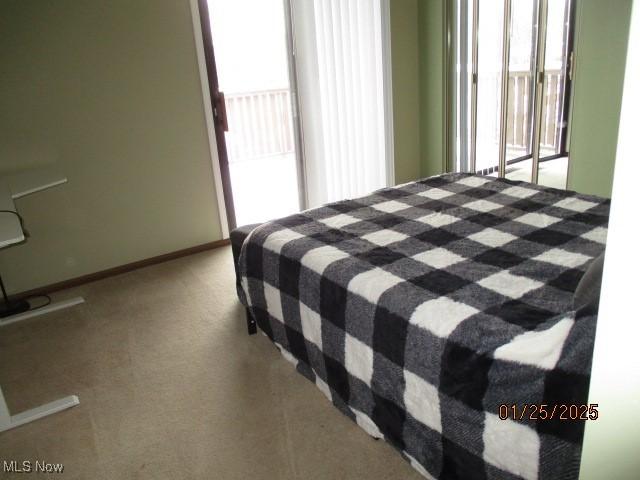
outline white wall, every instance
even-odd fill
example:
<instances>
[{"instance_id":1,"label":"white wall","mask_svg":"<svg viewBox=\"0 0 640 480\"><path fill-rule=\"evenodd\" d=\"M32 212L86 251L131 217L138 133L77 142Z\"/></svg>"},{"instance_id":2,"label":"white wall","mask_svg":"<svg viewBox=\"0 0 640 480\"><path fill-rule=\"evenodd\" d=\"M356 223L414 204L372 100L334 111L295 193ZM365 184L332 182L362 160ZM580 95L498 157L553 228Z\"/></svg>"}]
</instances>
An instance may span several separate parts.
<instances>
[{"instance_id":1,"label":"white wall","mask_svg":"<svg viewBox=\"0 0 640 480\"><path fill-rule=\"evenodd\" d=\"M0 270L10 291L21 291L219 239L221 234L204 112L189 0L111 0L105 3L88 0L58 0L52 3L35 0L1 0L0 5L0 171L9 171L35 165L54 164L69 177L66 185L16 201L33 237L25 244L0 251Z\"/></svg>"},{"instance_id":2,"label":"white wall","mask_svg":"<svg viewBox=\"0 0 640 480\"><path fill-rule=\"evenodd\" d=\"M580 479L585 480L610 478L619 480L640 478L640 313L638 305L638 279L640 268L638 257L638 241L640 234L638 223L638 182L640 178L640 166L638 150L638 127L640 121L640 5L636 0L632 13L618 147L615 168L610 221L590 389L589 402L599 404L600 417L595 421L588 422L585 433Z\"/></svg>"}]
</instances>

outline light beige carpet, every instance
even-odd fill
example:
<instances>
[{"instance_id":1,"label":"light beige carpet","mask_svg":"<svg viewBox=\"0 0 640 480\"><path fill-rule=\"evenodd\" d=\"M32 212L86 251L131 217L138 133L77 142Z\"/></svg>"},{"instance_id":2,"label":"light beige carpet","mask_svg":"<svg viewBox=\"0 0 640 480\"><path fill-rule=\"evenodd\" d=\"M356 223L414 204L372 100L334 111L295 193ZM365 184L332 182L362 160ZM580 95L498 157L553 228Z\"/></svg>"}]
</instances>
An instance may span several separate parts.
<instances>
[{"instance_id":1,"label":"light beige carpet","mask_svg":"<svg viewBox=\"0 0 640 480\"><path fill-rule=\"evenodd\" d=\"M298 374L263 335L247 336L243 310L236 297L230 247L226 247L128 273L55 294L56 299L84 294L87 304L0 329L0 383L13 413L71 394L80 395L80 406L0 434L0 479L10 476L2 471L3 460L38 460L64 464L64 474L54 478L99 479L422 479L386 442L374 440L332 406L315 386Z\"/></svg>"}]
</instances>

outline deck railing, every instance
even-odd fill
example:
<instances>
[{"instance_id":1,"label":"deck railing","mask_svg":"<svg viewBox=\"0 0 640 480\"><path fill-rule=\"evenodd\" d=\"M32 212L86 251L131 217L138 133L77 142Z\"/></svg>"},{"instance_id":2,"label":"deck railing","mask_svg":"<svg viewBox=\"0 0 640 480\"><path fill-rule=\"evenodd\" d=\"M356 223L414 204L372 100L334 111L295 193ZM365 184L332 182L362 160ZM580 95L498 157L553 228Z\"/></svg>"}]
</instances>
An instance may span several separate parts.
<instances>
[{"instance_id":1,"label":"deck railing","mask_svg":"<svg viewBox=\"0 0 640 480\"><path fill-rule=\"evenodd\" d=\"M509 98L507 114L507 147L510 152L522 151L523 156L529 149L532 131L531 124L532 117L531 112L532 75L530 71L509 72ZM561 128L557 128L562 119L563 98L562 89L564 78L561 70L548 70L545 74L545 83L542 112L542 118L540 144L541 150L550 151L558 151L560 143Z\"/></svg>"},{"instance_id":2,"label":"deck railing","mask_svg":"<svg viewBox=\"0 0 640 480\"><path fill-rule=\"evenodd\" d=\"M226 104L229 129L226 135L227 150L230 163L269 156L288 154L294 152L293 125L291 111L290 91L286 89L271 90L226 94Z\"/></svg>"},{"instance_id":3,"label":"deck railing","mask_svg":"<svg viewBox=\"0 0 640 480\"><path fill-rule=\"evenodd\" d=\"M261 91L247 92L226 95L226 102L229 130L226 135L227 149L230 163L269 156L294 153L294 142L290 92L287 88ZM511 71L509 77L509 98L507 114L507 147L510 157L524 155L528 152L532 134L530 109L531 109L532 76L530 71ZM557 124L562 121L563 98L562 94L563 74L561 70L550 70L546 72L542 114L541 143L541 150L548 152L558 151L561 131ZM499 123L496 118L489 118L496 121L496 128ZM499 135L497 127L494 134ZM494 81L498 86L498 77ZM499 115L498 108L495 115Z\"/></svg>"}]
</instances>

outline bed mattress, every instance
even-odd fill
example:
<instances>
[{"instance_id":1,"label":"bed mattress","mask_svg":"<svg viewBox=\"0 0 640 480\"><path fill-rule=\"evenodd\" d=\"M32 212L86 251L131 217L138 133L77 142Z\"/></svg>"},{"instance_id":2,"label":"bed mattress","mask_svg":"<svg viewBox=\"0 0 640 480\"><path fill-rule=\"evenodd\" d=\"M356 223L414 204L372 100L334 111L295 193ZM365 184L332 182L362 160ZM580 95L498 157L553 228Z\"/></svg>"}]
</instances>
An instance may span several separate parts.
<instances>
[{"instance_id":1,"label":"bed mattress","mask_svg":"<svg viewBox=\"0 0 640 480\"><path fill-rule=\"evenodd\" d=\"M377 191L365 197L337 202L261 225L243 243L239 261L239 296L261 329L301 373L313 381L338 408L374 437L384 438L427 478L494 479L578 478L584 420L567 418L569 406L586 404L596 320L594 309L573 310L573 293L587 266L605 247L609 200L525 183L467 174L447 174Z\"/></svg>"}]
</instances>

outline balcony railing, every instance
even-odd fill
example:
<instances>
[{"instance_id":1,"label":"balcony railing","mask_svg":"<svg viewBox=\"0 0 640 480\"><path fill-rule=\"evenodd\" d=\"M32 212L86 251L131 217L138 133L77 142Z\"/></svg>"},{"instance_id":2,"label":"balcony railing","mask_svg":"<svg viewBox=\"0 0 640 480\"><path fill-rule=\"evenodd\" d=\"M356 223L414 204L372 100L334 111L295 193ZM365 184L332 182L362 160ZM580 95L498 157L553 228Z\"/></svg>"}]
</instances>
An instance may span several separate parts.
<instances>
[{"instance_id":1,"label":"balcony railing","mask_svg":"<svg viewBox=\"0 0 640 480\"><path fill-rule=\"evenodd\" d=\"M291 114L291 106L290 91L286 89L260 91L226 94L226 104L229 129L226 135L227 150L230 163L270 156L288 154L294 152L293 125Z\"/></svg>"},{"instance_id":2,"label":"balcony railing","mask_svg":"<svg viewBox=\"0 0 640 480\"><path fill-rule=\"evenodd\" d=\"M226 136L228 156L230 163L264 157L294 153L294 142L290 92L287 88L231 94L226 95L226 102L229 130ZM509 99L507 115L507 147L510 158L530 154L531 133L531 108L532 76L530 71L516 71L509 74ZM559 151L561 129L557 126L562 120L563 97L562 90L564 78L561 70L552 70L546 72L542 114L541 141L541 152L546 155ZM496 125L494 142L498 142L498 117L485 119ZM494 80L497 88L499 80L497 76ZM499 115L499 109L495 109L496 115Z\"/></svg>"},{"instance_id":3,"label":"balcony railing","mask_svg":"<svg viewBox=\"0 0 640 480\"><path fill-rule=\"evenodd\" d=\"M507 114L507 148L512 156L517 156L518 151L525 156L529 151L532 131L531 124L533 117L531 113L532 75L530 71L509 72L509 98ZM560 141L562 129L557 127L562 120L563 96L562 92L564 80L562 70L548 70L545 74L545 84L542 111L542 118L540 142L540 148L545 152L559 152Z\"/></svg>"}]
</instances>

